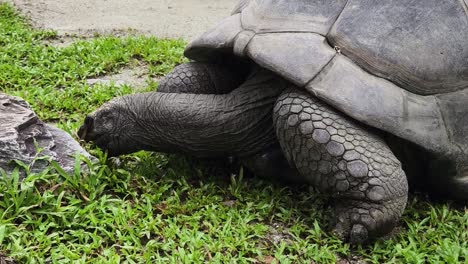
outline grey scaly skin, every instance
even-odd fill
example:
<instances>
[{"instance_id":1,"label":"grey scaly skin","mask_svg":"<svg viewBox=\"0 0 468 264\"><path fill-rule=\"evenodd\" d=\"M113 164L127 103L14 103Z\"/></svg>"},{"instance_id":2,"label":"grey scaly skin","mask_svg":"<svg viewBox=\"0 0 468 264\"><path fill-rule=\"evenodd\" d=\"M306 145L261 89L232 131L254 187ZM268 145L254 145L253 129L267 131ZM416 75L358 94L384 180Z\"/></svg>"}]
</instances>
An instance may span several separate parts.
<instances>
[{"instance_id":1,"label":"grey scaly skin","mask_svg":"<svg viewBox=\"0 0 468 264\"><path fill-rule=\"evenodd\" d=\"M212 66L193 63L179 66L162 81L161 91L125 96L112 100L87 117L78 135L88 141L93 141L112 156L143 150L184 153L199 157L239 157L245 165L259 175L268 178L284 177L287 181L307 183L332 196L337 202L334 231L345 239L349 238L352 243L360 243L388 232L397 222L405 206L407 190L406 179L399 163L382 140L372 135L333 109L325 106L317 100L309 98L304 92L299 94L293 92L294 86L271 73L262 69L256 69L248 76L224 76L213 82L217 75L209 75L215 71ZM344 152L350 137L343 136L342 154L339 146L332 146L314 132L313 122L306 122L301 126L299 118L312 112L319 104L321 109L314 113L323 115L326 123L318 124L317 131L333 131L333 126L344 126L340 131L336 130L337 136L359 132L364 144L368 142L381 153L380 161L390 165L369 172L372 176L362 174L368 165L380 166L366 156L360 157L358 152ZM224 88L215 87L223 84L222 80L231 80L235 78L246 78L245 82L230 92ZM221 91L225 94L195 94L201 92ZM399 184L397 189L388 189L387 184ZM333 138L331 134L327 136L322 133L322 137ZM278 149L278 138L283 150ZM356 150L362 149L358 142ZM313 125L304 130L304 125ZM223 71L226 75L235 73ZM304 178L301 174L313 176ZM330 115L335 123L330 123ZM289 166L283 152L289 161ZM174 79L186 80L181 82Z\"/></svg>"},{"instance_id":2,"label":"grey scaly skin","mask_svg":"<svg viewBox=\"0 0 468 264\"><path fill-rule=\"evenodd\" d=\"M88 141L92 141L99 147L107 151L110 157L142 150L183 153L198 157L206 157L213 158L234 156L257 175L269 179L274 178L290 183L303 182L297 171L289 166L277 141L271 123L273 106L277 97L286 86L286 82L261 69L250 69L249 65L244 65L243 71L220 65L193 62L178 66L161 81L157 93L151 93L122 97L109 102L87 117L79 132L80 137ZM246 78L251 78L233 93L234 85L244 82ZM177 114L166 108L170 107L185 109ZM178 131L174 131L174 125L182 121ZM217 117L221 123L216 126L213 122ZM198 105L198 101L211 103ZM267 89L269 93L258 92ZM206 123L198 122L206 118ZM151 122L143 119L145 115ZM154 119L148 113L154 113ZM191 124L185 120L192 120ZM232 140L231 144L225 140ZM184 142L179 141L185 138Z\"/></svg>"},{"instance_id":3,"label":"grey scaly skin","mask_svg":"<svg viewBox=\"0 0 468 264\"><path fill-rule=\"evenodd\" d=\"M200 94L226 94L231 92L241 84L246 78L254 78L257 71L264 71L254 65L244 64L231 59L229 64L223 63L222 65L216 64L200 63L194 62L178 65L160 81L157 92L161 93L177 93ZM257 175L264 178L279 180L283 182L296 184L304 182L298 171L289 165L278 142L277 142L251 155L243 155L240 158L241 163Z\"/></svg>"},{"instance_id":4,"label":"grey scaly skin","mask_svg":"<svg viewBox=\"0 0 468 264\"><path fill-rule=\"evenodd\" d=\"M163 87L163 92L151 92L125 96L113 100L105 104L98 110L88 116L79 132L80 137L88 141L93 141L99 147L108 151L111 156L130 153L140 150L185 153L198 157L221 157L226 156L247 157L277 143L275 133L271 123L272 110L276 99L285 88L288 83L270 72L263 70L255 72L238 88L226 94L208 94L174 93L164 89L171 89ZM225 88L215 88L220 91ZM175 70L178 75L180 69Z\"/></svg>"},{"instance_id":5,"label":"grey scaly skin","mask_svg":"<svg viewBox=\"0 0 468 264\"><path fill-rule=\"evenodd\" d=\"M368 239L380 236L389 232L397 223L406 205L408 189L407 179L399 161L394 155L382 138L378 137L368 129L340 113L324 103L302 91L295 89L285 91L279 98L274 109L274 122L279 140L287 158L291 164L295 164L300 173L306 177L306 181L316 187L322 192L329 194L335 201L336 205L335 232L344 238L349 237L352 243L362 243Z\"/></svg>"},{"instance_id":6,"label":"grey scaly skin","mask_svg":"<svg viewBox=\"0 0 468 264\"><path fill-rule=\"evenodd\" d=\"M183 64L177 66L159 82L157 91L165 93L176 93L199 94L226 94L231 92L242 84L246 79L252 70L250 65L232 60L231 61L230 65L223 64L205 63L192 62Z\"/></svg>"},{"instance_id":7,"label":"grey scaly skin","mask_svg":"<svg viewBox=\"0 0 468 264\"><path fill-rule=\"evenodd\" d=\"M189 44L184 55L195 61L206 63L221 63L216 66L182 66L166 78L161 88L180 92L169 94L153 93L119 98L91 115L80 132L85 139L92 140L113 154L126 153L140 149L188 153L196 156L237 155L256 172L276 171L282 176L301 179L331 197L335 204L335 232L354 243L362 243L387 233L397 224L406 204L408 185L406 176L392 150L402 159L408 172L422 175L415 183L428 183L431 190L461 201L468 201L468 65L467 1L441 0L412 1L402 0L375 1L367 0L343 0L329 1L307 0L276 1L272 0L241 0L230 17ZM268 69L268 78L259 73L239 78L238 72L246 63L229 64L232 59ZM285 158L278 152L278 141ZM186 94L197 89L199 94Z\"/></svg>"},{"instance_id":8,"label":"grey scaly skin","mask_svg":"<svg viewBox=\"0 0 468 264\"><path fill-rule=\"evenodd\" d=\"M308 180L336 200L338 217L341 205L353 202L339 222L344 223L336 228L353 242L359 242L383 234L392 228L404 208L406 185L398 163L393 162L391 148L401 159L411 178L416 174L422 176L410 182L426 185L431 193L443 195L464 202L468 201L468 112L468 38L467 1L439 0L414 1L400 0L377 1L363 0L342 0L330 1L308 0L275 1L270 0L241 0L230 16L189 44L184 55L193 60L207 62L215 61L227 54L234 55L270 70L293 84L296 94L292 93L277 104L285 104L284 110L275 113L275 126L281 146L291 165L298 168L302 177ZM338 117L332 120L325 118L323 123L297 119L298 110L308 114L318 102L327 104L326 114ZM354 177L356 162L343 154L329 157L333 153L339 153L351 144L358 150L355 158L363 162L358 167L361 172L367 167L367 177ZM333 168L334 163L342 164L344 159L350 167L337 168L351 176L337 177ZM349 120L339 136L344 137L345 141L327 130L341 124L343 120ZM373 145L374 139L381 147L377 154L361 144ZM358 135L366 140L354 142L355 131L364 131ZM367 181L369 185L356 191L356 185ZM304 124L307 134L302 134L299 123ZM315 161L318 150L322 154L320 162ZM348 191L352 191L360 199L349 197ZM384 191L376 191L371 187L381 187ZM322 164L322 168L316 168L316 162ZM375 211L369 211L369 202ZM375 154L379 159L371 160ZM377 194L383 200L375 199ZM380 172L379 176L371 175Z\"/></svg>"}]
</instances>

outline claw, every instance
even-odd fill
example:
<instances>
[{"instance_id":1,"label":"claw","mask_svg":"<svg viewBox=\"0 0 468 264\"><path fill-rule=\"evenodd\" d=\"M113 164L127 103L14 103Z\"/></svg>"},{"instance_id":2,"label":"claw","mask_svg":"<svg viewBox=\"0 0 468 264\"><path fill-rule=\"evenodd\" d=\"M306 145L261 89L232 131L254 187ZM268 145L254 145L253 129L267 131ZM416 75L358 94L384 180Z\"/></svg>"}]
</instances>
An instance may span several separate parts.
<instances>
[{"instance_id":1,"label":"claw","mask_svg":"<svg viewBox=\"0 0 468 264\"><path fill-rule=\"evenodd\" d=\"M368 239L368 233L367 228L360 224L354 224L350 233L350 243L352 244L356 244L356 245L365 243Z\"/></svg>"},{"instance_id":2,"label":"claw","mask_svg":"<svg viewBox=\"0 0 468 264\"><path fill-rule=\"evenodd\" d=\"M340 239L343 240L347 240L347 239L349 235L349 230L346 224L345 223L340 221L341 222L336 223L333 229L332 228L332 233Z\"/></svg>"}]
</instances>

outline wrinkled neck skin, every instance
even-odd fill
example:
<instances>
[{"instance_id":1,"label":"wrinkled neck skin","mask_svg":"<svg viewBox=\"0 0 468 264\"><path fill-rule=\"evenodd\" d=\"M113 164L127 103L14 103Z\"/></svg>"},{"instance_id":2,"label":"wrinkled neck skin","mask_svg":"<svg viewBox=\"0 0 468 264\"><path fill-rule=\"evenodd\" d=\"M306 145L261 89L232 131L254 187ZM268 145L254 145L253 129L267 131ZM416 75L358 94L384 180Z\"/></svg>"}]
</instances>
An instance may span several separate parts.
<instances>
[{"instance_id":1,"label":"wrinkled neck skin","mask_svg":"<svg viewBox=\"0 0 468 264\"><path fill-rule=\"evenodd\" d=\"M269 72L262 71L253 75L241 86L228 94L218 95L163 93L151 92L121 97L115 103L123 105L125 120L120 131L120 145L124 148L126 153L143 150L173 153L184 153L199 157L235 156L240 157L251 155L275 143L276 139L272 119L272 110L278 95L289 85L286 81Z\"/></svg>"}]
</instances>

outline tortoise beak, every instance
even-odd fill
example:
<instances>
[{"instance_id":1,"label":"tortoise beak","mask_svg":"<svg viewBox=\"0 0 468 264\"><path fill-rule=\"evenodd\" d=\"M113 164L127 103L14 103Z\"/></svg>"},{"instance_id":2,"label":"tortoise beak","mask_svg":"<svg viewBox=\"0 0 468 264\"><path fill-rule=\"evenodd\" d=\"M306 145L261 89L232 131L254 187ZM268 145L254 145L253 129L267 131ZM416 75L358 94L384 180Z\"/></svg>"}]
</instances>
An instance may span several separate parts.
<instances>
[{"instance_id":1,"label":"tortoise beak","mask_svg":"<svg viewBox=\"0 0 468 264\"><path fill-rule=\"evenodd\" d=\"M84 121L84 124L79 128L78 135L79 138L86 141L90 141L91 140L88 136L90 131L91 133L94 128L94 118L90 116L87 116Z\"/></svg>"}]
</instances>

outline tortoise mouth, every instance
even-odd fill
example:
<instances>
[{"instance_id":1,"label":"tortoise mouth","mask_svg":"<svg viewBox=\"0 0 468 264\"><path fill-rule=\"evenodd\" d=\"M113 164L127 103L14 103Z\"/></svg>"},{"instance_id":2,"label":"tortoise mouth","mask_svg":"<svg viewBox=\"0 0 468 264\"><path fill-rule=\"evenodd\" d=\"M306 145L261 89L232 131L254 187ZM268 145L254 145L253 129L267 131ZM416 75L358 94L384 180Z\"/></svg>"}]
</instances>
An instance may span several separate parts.
<instances>
[{"instance_id":1,"label":"tortoise mouth","mask_svg":"<svg viewBox=\"0 0 468 264\"><path fill-rule=\"evenodd\" d=\"M80 139L85 141L88 142L96 138L90 138L91 133L89 132L92 132L94 128L94 118L87 116L84 121L84 124L79 128L78 132L78 136Z\"/></svg>"}]
</instances>

